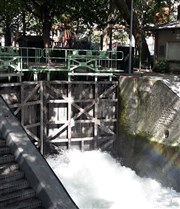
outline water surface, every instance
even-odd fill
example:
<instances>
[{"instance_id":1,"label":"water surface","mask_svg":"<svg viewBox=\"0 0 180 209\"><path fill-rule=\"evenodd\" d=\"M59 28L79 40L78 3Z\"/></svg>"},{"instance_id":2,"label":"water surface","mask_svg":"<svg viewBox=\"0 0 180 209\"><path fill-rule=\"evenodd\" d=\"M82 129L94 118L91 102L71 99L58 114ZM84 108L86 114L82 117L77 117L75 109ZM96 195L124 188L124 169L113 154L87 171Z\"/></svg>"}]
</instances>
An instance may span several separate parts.
<instances>
[{"instance_id":1,"label":"water surface","mask_svg":"<svg viewBox=\"0 0 180 209\"><path fill-rule=\"evenodd\" d=\"M162 187L160 183L150 178L141 178L131 169L123 166L107 153L99 151L89 151L83 152L76 150L69 151L65 151L63 154L55 156L50 156L46 159L73 199L80 209L180 209L180 194L171 188Z\"/></svg>"}]
</instances>

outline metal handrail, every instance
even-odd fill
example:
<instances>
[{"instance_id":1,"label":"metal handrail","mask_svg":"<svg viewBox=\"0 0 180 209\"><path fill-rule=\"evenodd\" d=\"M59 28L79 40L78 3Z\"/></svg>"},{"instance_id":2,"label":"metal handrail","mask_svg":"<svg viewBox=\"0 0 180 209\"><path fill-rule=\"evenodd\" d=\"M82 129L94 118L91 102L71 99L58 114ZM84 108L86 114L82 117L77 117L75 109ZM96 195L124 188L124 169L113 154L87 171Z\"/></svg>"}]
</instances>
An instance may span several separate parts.
<instances>
[{"instance_id":1,"label":"metal handrail","mask_svg":"<svg viewBox=\"0 0 180 209\"><path fill-rule=\"evenodd\" d=\"M74 70L78 70L81 68L87 68L94 72L110 72L119 71L117 64L118 64L118 61L122 61L124 58L124 53L121 51L111 51L93 50L73 49L51 48L47 48L41 49L43 48L27 47L19 47L15 48L11 47L0 47L0 67L1 65L1 61L5 62L6 59L13 59L14 56L17 61L17 71L30 71L35 69L37 71L41 71L42 69L48 71L54 70L61 71L61 70L70 72L74 72ZM6 64L8 65L8 61Z\"/></svg>"}]
</instances>

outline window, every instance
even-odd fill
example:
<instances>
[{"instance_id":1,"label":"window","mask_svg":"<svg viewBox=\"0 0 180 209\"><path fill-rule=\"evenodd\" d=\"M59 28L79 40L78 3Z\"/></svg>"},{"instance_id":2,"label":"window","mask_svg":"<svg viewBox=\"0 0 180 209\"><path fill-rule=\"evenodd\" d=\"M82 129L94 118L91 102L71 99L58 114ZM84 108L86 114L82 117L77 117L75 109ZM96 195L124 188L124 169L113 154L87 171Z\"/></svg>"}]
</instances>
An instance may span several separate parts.
<instances>
[{"instance_id":1,"label":"window","mask_svg":"<svg viewBox=\"0 0 180 209\"><path fill-rule=\"evenodd\" d=\"M167 50L166 59L169 60L176 61L180 61L180 42L168 42L167 45Z\"/></svg>"}]
</instances>

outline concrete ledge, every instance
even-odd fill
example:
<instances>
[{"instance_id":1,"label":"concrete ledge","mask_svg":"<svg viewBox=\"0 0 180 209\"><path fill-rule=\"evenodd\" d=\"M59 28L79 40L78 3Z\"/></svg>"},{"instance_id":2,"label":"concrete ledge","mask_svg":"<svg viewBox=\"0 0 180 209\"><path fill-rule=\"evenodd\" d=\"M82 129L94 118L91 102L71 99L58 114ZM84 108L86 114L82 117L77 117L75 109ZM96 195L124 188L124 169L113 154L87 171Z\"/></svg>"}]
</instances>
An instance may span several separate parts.
<instances>
[{"instance_id":1,"label":"concrete ledge","mask_svg":"<svg viewBox=\"0 0 180 209\"><path fill-rule=\"evenodd\" d=\"M36 148L32 143L24 130L19 122L16 118L10 111L3 99L0 96L0 128L1 136L7 140L7 144L10 148L21 168L25 173L27 179L32 187L36 192L38 197L42 202L44 209L76 209L78 208L72 199L69 195L64 187L47 163L43 156L38 152Z\"/></svg>"},{"instance_id":2,"label":"concrete ledge","mask_svg":"<svg viewBox=\"0 0 180 209\"><path fill-rule=\"evenodd\" d=\"M134 76L120 77L119 84L119 96L120 100L119 107L119 119L117 139L114 144L113 151L125 166L129 167L136 171L141 176L151 177L151 178L156 179L165 186L171 187L180 192L180 128L179 130L180 123L180 98L178 86L179 86L179 78L176 76L151 76L153 77L146 76L140 77L133 75Z\"/></svg>"}]
</instances>

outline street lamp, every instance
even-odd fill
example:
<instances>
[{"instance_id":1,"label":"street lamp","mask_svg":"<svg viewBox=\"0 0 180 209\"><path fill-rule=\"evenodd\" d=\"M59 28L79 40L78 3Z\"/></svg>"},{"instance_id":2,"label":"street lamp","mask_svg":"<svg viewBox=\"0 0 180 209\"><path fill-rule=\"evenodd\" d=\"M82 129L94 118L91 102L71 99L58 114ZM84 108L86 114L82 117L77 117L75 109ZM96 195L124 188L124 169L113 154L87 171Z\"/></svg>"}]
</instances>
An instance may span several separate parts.
<instances>
[{"instance_id":1,"label":"street lamp","mask_svg":"<svg viewBox=\"0 0 180 209\"><path fill-rule=\"evenodd\" d=\"M130 40L129 55L129 65L128 74L130 75L131 74L132 64L132 36L133 22L133 0L131 0L131 5L130 20Z\"/></svg>"}]
</instances>

